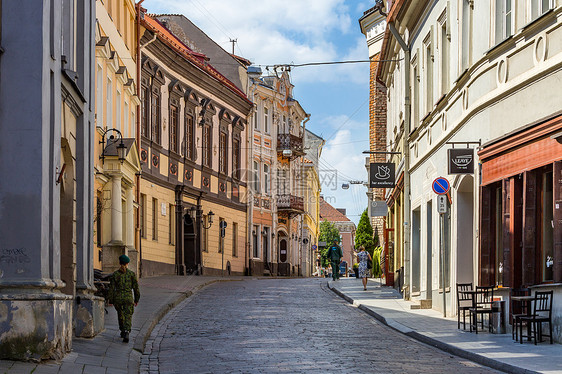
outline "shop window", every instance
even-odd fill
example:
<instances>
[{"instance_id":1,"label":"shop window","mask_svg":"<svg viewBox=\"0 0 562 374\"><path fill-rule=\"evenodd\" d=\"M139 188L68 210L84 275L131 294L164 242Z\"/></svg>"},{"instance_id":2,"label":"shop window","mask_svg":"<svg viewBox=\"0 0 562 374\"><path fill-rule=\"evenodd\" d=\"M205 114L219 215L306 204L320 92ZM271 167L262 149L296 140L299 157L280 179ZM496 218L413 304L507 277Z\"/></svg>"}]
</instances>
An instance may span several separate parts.
<instances>
[{"instance_id":1,"label":"shop window","mask_svg":"<svg viewBox=\"0 0 562 374\"><path fill-rule=\"evenodd\" d=\"M233 257L237 257L238 255L238 223L234 222L232 226L232 255Z\"/></svg>"}]
</instances>

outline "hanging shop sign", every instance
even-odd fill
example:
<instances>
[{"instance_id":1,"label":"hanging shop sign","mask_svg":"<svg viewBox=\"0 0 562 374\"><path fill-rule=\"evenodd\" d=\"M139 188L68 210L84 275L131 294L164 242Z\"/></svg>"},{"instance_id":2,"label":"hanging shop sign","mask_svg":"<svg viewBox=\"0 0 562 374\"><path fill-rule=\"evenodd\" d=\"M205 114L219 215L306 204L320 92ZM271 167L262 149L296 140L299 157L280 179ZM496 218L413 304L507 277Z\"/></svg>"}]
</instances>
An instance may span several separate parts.
<instances>
[{"instance_id":1,"label":"hanging shop sign","mask_svg":"<svg viewBox=\"0 0 562 374\"><path fill-rule=\"evenodd\" d=\"M453 148L448 150L448 174L474 174L474 148Z\"/></svg>"},{"instance_id":2,"label":"hanging shop sign","mask_svg":"<svg viewBox=\"0 0 562 374\"><path fill-rule=\"evenodd\" d=\"M370 179L369 188L393 188L395 185L395 163L370 163Z\"/></svg>"}]
</instances>

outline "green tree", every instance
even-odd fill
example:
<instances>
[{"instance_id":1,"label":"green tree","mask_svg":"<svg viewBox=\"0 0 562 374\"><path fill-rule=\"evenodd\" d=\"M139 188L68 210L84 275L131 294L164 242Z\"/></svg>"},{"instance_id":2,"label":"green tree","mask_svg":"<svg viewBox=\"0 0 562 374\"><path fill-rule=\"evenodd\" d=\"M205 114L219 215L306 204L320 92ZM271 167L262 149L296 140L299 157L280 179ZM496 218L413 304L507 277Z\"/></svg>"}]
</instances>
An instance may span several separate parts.
<instances>
[{"instance_id":1,"label":"green tree","mask_svg":"<svg viewBox=\"0 0 562 374\"><path fill-rule=\"evenodd\" d=\"M332 223L325 220L320 223L320 228L319 241L326 242L326 247L322 250L321 254L322 260L322 266L324 267L329 266L330 262L327 257L328 251L334 240L336 240L339 244L340 240L340 234L338 230L333 223Z\"/></svg>"},{"instance_id":2,"label":"green tree","mask_svg":"<svg viewBox=\"0 0 562 374\"><path fill-rule=\"evenodd\" d=\"M361 216L356 232L355 239L355 246L357 250L360 246L364 246L367 252L373 257L375 246L373 238L373 230L368 218L367 209L365 209Z\"/></svg>"}]
</instances>

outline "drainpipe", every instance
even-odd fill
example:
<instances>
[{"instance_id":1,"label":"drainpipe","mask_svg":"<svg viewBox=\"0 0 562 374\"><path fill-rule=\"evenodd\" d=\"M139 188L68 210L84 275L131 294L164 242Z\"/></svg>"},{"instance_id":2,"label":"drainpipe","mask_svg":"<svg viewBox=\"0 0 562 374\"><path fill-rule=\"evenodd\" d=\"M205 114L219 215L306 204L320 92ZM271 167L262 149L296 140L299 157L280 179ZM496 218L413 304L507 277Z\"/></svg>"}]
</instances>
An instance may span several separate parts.
<instances>
[{"instance_id":1,"label":"drainpipe","mask_svg":"<svg viewBox=\"0 0 562 374\"><path fill-rule=\"evenodd\" d=\"M140 37L140 23L141 5L145 0L141 0L135 4L136 14L136 66L137 72L136 93L138 98L141 98L140 87L141 78L140 75L141 68ZM138 248L139 252L138 257L138 272L139 278L142 277L142 239L140 233L140 209L144 208L139 206L136 213L137 223L135 236L138 238ZM140 133L141 119L141 109L142 103L137 106L136 115L136 138L137 154L140 155L140 141L141 137ZM136 200L140 205L140 196L141 172L136 173Z\"/></svg>"},{"instance_id":2,"label":"drainpipe","mask_svg":"<svg viewBox=\"0 0 562 374\"><path fill-rule=\"evenodd\" d=\"M394 22L389 22L388 25L392 34L404 52L405 56L404 61L405 91L404 114L404 135L402 141L404 156L404 218L404 285L410 286L410 236L411 232L410 221L410 177L409 170L410 160L409 149L410 119L411 113L410 90L410 51L409 47L402 38L398 31L395 27ZM410 298L410 292L404 295L405 300Z\"/></svg>"},{"instance_id":3,"label":"drainpipe","mask_svg":"<svg viewBox=\"0 0 562 374\"><path fill-rule=\"evenodd\" d=\"M247 226L247 238L245 256L245 266L247 266L247 275L250 275L251 244L253 239L252 229L253 231L253 190L249 183L246 188L248 196L248 211L247 215L248 219ZM251 100L253 104L252 109L248 115L246 122L249 128L248 147L247 166L246 164L247 171L252 172L253 158L253 147L254 127L252 121L252 116L255 115L256 109L254 95L256 88L256 84L252 78L248 77L248 85L251 78L252 82L250 92Z\"/></svg>"}]
</instances>

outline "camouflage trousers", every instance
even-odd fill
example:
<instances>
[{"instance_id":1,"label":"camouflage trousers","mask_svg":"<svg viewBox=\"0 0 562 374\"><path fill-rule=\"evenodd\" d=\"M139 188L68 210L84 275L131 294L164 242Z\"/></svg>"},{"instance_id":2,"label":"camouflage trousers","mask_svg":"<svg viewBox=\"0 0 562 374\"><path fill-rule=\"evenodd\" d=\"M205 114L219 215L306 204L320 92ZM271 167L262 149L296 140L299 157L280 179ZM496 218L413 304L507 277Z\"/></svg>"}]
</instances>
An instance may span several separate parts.
<instances>
[{"instance_id":1,"label":"camouflage trousers","mask_svg":"<svg viewBox=\"0 0 562 374\"><path fill-rule=\"evenodd\" d=\"M131 323L132 317L134 310L134 303L120 303L118 304L113 304L117 312L118 318L119 327L120 331L124 331L131 332Z\"/></svg>"}]
</instances>

